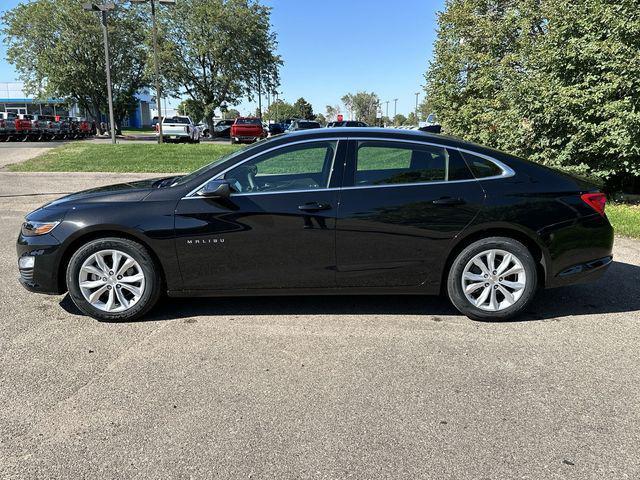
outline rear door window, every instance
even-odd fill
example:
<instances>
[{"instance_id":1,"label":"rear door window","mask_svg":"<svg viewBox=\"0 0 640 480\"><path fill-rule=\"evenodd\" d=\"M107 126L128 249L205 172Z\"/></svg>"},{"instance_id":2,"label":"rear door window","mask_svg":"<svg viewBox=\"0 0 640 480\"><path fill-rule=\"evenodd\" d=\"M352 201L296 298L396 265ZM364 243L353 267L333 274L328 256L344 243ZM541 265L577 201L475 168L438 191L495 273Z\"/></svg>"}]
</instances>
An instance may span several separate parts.
<instances>
[{"instance_id":1,"label":"rear door window","mask_svg":"<svg viewBox=\"0 0 640 480\"><path fill-rule=\"evenodd\" d=\"M356 154L356 162L354 186L404 184L458 180L473 178L462 160L456 152L450 153L446 148L437 146L398 142L384 141L361 141L357 143Z\"/></svg>"}]
</instances>

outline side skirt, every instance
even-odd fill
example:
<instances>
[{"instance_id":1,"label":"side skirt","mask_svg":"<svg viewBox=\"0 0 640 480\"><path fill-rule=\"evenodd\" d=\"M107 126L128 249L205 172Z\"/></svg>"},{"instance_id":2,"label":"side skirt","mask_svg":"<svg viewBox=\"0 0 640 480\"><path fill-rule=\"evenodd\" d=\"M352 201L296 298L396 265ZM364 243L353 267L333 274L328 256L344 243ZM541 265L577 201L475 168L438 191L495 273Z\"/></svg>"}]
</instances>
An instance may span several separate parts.
<instances>
[{"instance_id":1,"label":"side skirt","mask_svg":"<svg viewBox=\"0 0 640 480\"><path fill-rule=\"evenodd\" d=\"M437 295L440 293L439 289L428 289L423 286L418 287L372 288L353 287L327 288L274 289L250 289L228 290L173 290L167 291L167 295L171 297L231 297L254 296L289 296L312 295Z\"/></svg>"}]
</instances>

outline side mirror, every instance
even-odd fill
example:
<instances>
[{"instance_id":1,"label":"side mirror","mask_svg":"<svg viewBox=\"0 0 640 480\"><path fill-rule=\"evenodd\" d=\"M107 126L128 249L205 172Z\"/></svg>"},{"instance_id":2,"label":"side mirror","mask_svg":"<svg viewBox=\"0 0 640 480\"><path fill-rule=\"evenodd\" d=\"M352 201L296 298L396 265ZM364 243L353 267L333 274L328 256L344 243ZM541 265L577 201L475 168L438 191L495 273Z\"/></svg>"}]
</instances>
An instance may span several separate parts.
<instances>
[{"instance_id":1,"label":"side mirror","mask_svg":"<svg viewBox=\"0 0 640 480\"><path fill-rule=\"evenodd\" d=\"M228 180L212 180L204 185L201 189L196 192L197 195L201 197L214 199L217 198L228 198L231 193L231 188Z\"/></svg>"}]
</instances>

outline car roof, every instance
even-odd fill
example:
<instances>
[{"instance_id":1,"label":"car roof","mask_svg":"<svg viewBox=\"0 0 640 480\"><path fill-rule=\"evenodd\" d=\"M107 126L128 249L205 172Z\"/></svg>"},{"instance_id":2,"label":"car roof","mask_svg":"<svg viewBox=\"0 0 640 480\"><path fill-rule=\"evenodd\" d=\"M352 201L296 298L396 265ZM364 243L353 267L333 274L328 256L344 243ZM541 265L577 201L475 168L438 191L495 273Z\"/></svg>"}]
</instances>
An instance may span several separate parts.
<instances>
[{"instance_id":1,"label":"car roof","mask_svg":"<svg viewBox=\"0 0 640 480\"><path fill-rule=\"evenodd\" d=\"M383 138L412 140L426 142L433 142L445 145L462 148L469 147L473 147L477 149L486 149L486 147L455 137L439 134L430 133L417 130L406 130L391 128L369 127L342 127L338 129L334 128L323 128L310 130L294 131L281 138L301 140L307 138L324 137L328 136L335 137L351 137L355 136L362 137Z\"/></svg>"}]
</instances>

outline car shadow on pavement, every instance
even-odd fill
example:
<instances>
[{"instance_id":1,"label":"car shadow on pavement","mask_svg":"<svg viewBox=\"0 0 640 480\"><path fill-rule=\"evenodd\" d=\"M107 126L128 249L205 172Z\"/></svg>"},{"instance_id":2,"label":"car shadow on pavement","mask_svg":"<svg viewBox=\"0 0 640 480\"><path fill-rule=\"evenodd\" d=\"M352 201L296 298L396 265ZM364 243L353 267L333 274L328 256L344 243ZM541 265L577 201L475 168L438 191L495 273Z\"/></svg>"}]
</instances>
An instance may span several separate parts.
<instances>
[{"instance_id":1,"label":"car shadow on pavement","mask_svg":"<svg viewBox=\"0 0 640 480\"><path fill-rule=\"evenodd\" d=\"M353 296L342 296L223 297L211 298L165 298L139 322L150 321L175 320L192 317L209 316L267 315L417 315L434 316L457 315L458 313L445 297L431 296L365 295ZM593 283L540 291L526 312L511 321L516 322L542 320L575 315L593 315L623 312L640 312L640 266L614 261L604 277ZM61 307L75 315L82 315L67 294L60 303Z\"/></svg>"}]
</instances>

